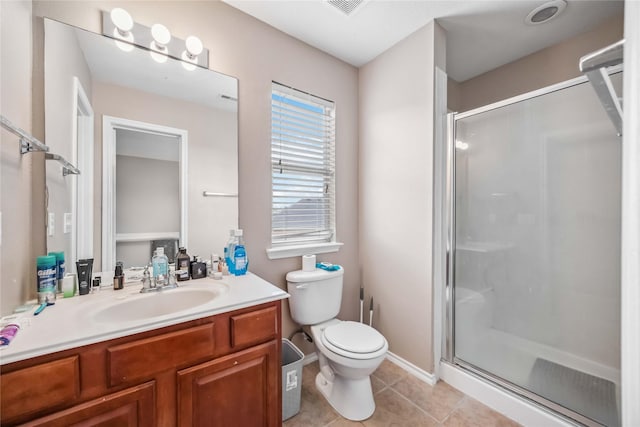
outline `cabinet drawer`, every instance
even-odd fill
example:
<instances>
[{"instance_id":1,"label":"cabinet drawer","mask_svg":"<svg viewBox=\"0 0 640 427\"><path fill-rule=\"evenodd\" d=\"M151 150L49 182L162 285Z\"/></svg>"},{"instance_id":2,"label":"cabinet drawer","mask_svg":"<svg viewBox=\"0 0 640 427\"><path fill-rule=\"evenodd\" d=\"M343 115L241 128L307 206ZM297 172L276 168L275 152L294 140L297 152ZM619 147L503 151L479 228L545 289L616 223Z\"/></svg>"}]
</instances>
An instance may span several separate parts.
<instances>
[{"instance_id":1,"label":"cabinet drawer","mask_svg":"<svg viewBox=\"0 0 640 427\"><path fill-rule=\"evenodd\" d=\"M157 373L170 369L191 364L212 355L215 347L214 336L214 323L209 323L204 325L136 341L112 347L107 350L107 368L109 376L108 381L111 387L151 377Z\"/></svg>"},{"instance_id":2,"label":"cabinet drawer","mask_svg":"<svg viewBox=\"0 0 640 427\"><path fill-rule=\"evenodd\" d=\"M277 337L278 333L278 312L277 307L268 307L263 309L241 314L231 316L230 321L231 335L231 348L239 348L267 341Z\"/></svg>"},{"instance_id":3,"label":"cabinet drawer","mask_svg":"<svg viewBox=\"0 0 640 427\"><path fill-rule=\"evenodd\" d=\"M43 412L49 409L62 404L70 404L78 398L80 392L79 375L79 356L74 356L15 371L1 376L1 383L0 387L2 391L1 406L1 411L3 423L22 416L38 412Z\"/></svg>"},{"instance_id":4,"label":"cabinet drawer","mask_svg":"<svg viewBox=\"0 0 640 427\"><path fill-rule=\"evenodd\" d=\"M73 407L24 424L23 427L55 427L82 426L152 427L156 424L156 417L154 405L155 391L155 382L150 382L138 386L92 400Z\"/></svg>"}]
</instances>

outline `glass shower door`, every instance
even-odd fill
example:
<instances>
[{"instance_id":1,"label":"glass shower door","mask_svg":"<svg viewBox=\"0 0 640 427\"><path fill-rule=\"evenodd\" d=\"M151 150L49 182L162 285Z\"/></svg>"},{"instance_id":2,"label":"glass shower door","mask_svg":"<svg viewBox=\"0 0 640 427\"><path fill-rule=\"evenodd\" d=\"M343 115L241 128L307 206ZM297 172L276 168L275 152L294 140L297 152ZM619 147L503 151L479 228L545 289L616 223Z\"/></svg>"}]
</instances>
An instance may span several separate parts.
<instances>
[{"instance_id":1,"label":"glass shower door","mask_svg":"<svg viewBox=\"0 0 640 427\"><path fill-rule=\"evenodd\" d=\"M456 362L513 388L532 398L564 412L583 422L591 420L607 426L619 426L617 395L620 381L620 252L621 142L589 83L581 83L501 106L491 106L455 116L454 220L455 224L454 265L454 353ZM619 86L622 80L620 72L611 79Z\"/></svg>"}]
</instances>

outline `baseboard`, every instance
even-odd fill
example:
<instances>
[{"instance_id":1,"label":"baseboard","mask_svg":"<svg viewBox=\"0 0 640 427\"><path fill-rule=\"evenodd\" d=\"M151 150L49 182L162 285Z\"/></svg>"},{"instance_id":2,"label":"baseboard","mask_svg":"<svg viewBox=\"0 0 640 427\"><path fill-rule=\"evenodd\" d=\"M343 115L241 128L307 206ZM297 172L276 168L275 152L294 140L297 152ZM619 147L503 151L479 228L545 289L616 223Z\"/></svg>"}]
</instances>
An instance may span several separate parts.
<instances>
[{"instance_id":1,"label":"baseboard","mask_svg":"<svg viewBox=\"0 0 640 427\"><path fill-rule=\"evenodd\" d=\"M431 385L435 385L437 381L436 376L420 368L408 361L389 351L387 353L387 358L389 361L402 368L409 373L419 379Z\"/></svg>"},{"instance_id":2,"label":"baseboard","mask_svg":"<svg viewBox=\"0 0 640 427\"><path fill-rule=\"evenodd\" d=\"M425 371L391 352L387 352L386 358L391 362L400 367L417 378L431 385L435 385L437 381L436 377L432 374ZM318 360L317 352L313 352L305 355L303 361L303 366L314 362Z\"/></svg>"}]
</instances>

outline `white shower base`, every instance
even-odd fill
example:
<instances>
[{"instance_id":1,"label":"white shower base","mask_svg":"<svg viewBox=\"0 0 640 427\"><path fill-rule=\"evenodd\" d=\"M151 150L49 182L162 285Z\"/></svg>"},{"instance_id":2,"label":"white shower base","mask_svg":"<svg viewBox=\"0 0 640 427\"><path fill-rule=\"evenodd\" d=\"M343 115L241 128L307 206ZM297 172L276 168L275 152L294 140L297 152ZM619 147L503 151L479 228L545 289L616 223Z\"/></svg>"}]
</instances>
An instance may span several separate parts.
<instances>
[{"instance_id":1,"label":"white shower base","mask_svg":"<svg viewBox=\"0 0 640 427\"><path fill-rule=\"evenodd\" d=\"M561 350L485 326L480 321L473 323L466 323L470 328L457 327L456 346L456 355L459 359L501 378L526 389L530 379L530 374L537 359L543 359L597 377L611 381L616 387L616 402L619 402L620 384L620 370L612 367L597 363ZM452 365L444 364L442 377L448 382L452 381L466 383L461 375L470 376ZM476 398L484 402L486 390L479 393ZM539 425L533 422L528 422L523 425ZM563 425L567 425L562 420L556 419ZM516 421L523 422L513 416ZM490 389L494 387L487 384ZM465 393L469 392L461 388ZM503 409L497 408L504 413Z\"/></svg>"}]
</instances>

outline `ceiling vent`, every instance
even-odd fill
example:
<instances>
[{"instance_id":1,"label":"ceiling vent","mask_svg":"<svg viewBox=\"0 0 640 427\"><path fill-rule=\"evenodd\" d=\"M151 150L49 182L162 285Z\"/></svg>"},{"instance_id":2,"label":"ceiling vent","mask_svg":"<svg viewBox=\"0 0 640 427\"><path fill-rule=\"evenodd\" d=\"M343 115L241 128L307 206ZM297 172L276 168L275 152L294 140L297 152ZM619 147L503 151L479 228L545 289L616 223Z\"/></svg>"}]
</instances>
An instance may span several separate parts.
<instances>
[{"instance_id":1,"label":"ceiling vent","mask_svg":"<svg viewBox=\"0 0 640 427\"><path fill-rule=\"evenodd\" d=\"M536 25L540 24L545 23L558 16L566 7L567 3L563 0L552 0L537 7L530 12L525 19L525 22L530 25Z\"/></svg>"},{"instance_id":2,"label":"ceiling vent","mask_svg":"<svg viewBox=\"0 0 640 427\"><path fill-rule=\"evenodd\" d=\"M334 7L347 16L351 16L356 10L360 9L362 5L367 1L365 0L326 0L327 3Z\"/></svg>"}]
</instances>

